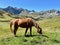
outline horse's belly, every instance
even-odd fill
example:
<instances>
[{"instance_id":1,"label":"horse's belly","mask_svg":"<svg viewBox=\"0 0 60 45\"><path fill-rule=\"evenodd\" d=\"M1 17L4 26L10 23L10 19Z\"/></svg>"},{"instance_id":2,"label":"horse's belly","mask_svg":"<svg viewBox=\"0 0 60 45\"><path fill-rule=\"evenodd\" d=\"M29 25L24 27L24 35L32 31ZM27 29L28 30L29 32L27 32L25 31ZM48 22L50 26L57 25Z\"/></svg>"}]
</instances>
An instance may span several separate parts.
<instances>
[{"instance_id":1,"label":"horse's belly","mask_svg":"<svg viewBox=\"0 0 60 45\"><path fill-rule=\"evenodd\" d=\"M25 23L24 24L20 24L20 27L25 28L33 26L32 25Z\"/></svg>"},{"instance_id":2,"label":"horse's belly","mask_svg":"<svg viewBox=\"0 0 60 45\"><path fill-rule=\"evenodd\" d=\"M25 28L29 26L24 25L20 25L20 27Z\"/></svg>"},{"instance_id":3,"label":"horse's belly","mask_svg":"<svg viewBox=\"0 0 60 45\"><path fill-rule=\"evenodd\" d=\"M25 23L23 23L19 25L20 27L25 28L27 27L27 24Z\"/></svg>"}]
</instances>

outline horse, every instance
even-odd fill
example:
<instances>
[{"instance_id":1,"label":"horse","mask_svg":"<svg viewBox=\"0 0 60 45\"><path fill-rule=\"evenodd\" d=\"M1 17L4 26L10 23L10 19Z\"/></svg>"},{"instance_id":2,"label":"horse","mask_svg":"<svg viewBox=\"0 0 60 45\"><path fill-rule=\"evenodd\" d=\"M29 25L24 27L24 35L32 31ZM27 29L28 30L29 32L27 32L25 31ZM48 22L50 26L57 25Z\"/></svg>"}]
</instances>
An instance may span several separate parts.
<instances>
[{"instance_id":1,"label":"horse","mask_svg":"<svg viewBox=\"0 0 60 45\"><path fill-rule=\"evenodd\" d=\"M32 28L34 25L36 29L37 27L37 32L40 34L42 34L42 28L38 25L34 19L30 18L24 18L20 19L12 19L10 22L10 29L12 33L12 25L14 25L14 36L16 36L16 34L18 27L26 28L25 33L25 37L26 35L26 34L28 30L29 27L30 29L30 36L32 36Z\"/></svg>"}]
</instances>

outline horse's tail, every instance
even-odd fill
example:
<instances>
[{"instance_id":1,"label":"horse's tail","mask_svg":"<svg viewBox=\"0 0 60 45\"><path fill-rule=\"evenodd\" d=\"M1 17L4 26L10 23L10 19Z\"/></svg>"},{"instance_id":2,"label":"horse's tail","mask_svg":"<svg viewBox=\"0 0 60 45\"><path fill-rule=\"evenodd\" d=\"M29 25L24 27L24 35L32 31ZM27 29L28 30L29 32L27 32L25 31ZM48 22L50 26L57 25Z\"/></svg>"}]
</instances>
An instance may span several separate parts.
<instances>
[{"instance_id":1,"label":"horse's tail","mask_svg":"<svg viewBox=\"0 0 60 45\"><path fill-rule=\"evenodd\" d=\"M10 23L10 27L11 33L12 31L13 33L12 28L13 23L11 21Z\"/></svg>"}]
</instances>

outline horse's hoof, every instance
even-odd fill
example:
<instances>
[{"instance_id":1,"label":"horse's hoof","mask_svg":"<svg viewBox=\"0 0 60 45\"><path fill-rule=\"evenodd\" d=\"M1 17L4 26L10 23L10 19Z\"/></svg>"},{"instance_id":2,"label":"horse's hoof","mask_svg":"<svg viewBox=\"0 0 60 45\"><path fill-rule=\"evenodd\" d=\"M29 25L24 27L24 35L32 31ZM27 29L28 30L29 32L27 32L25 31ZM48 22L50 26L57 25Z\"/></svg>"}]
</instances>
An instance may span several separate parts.
<instances>
[{"instance_id":1,"label":"horse's hoof","mask_svg":"<svg viewBox=\"0 0 60 45\"><path fill-rule=\"evenodd\" d=\"M32 36L31 34L30 36Z\"/></svg>"},{"instance_id":2,"label":"horse's hoof","mask_svg":"<svg viewBox=\"0 0 60 45\"><path fill-rule=\"evenodd\" d=\"M23 35L26 37L28 35Z\"/></svg>"},{"instance_id":3,"label":"horse's hoof","mask_svg":"<svg viewBox=\"0 0 60 45\"><path fill-rule=\"evenodd\" d=\"M14 37L19 37L15 35Z\"/></svg>"},{"instance_id":4,"label":"horse's hoof","mask_svg":"<svg viewBox=\"0 0 60 45\"><path fill-rule=\"evenodd\" d=\"M44 33L39 33L42 34Z\"/></svg>"}]
</instances>

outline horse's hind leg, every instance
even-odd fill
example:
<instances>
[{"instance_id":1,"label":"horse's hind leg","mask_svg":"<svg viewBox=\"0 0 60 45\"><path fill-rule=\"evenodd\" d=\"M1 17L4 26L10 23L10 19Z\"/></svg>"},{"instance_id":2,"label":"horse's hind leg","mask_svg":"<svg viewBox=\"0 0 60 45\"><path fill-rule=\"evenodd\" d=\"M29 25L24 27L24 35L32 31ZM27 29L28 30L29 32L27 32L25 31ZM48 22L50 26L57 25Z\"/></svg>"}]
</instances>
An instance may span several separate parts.
<instances>
[{"instance_id":1,"label":"horse's hind leg","mask_svg":"<svg viewBox=\"0 0 60 45\"><path fill-rule=\"evenodd\" d=\"M14 26L14 35L16 38L16 34L18 27L16 26Z\"/></svg>"},{"instance_id":2,"label":"horse's hind leg","mask_svg":"<svg viewBox=\"0 0 60 45\"><path fill-rule=\"evenodd\" d=\"M29 28L26 28L25 33L25 37L28 29Z\"/></svg>"}]
</instances>

